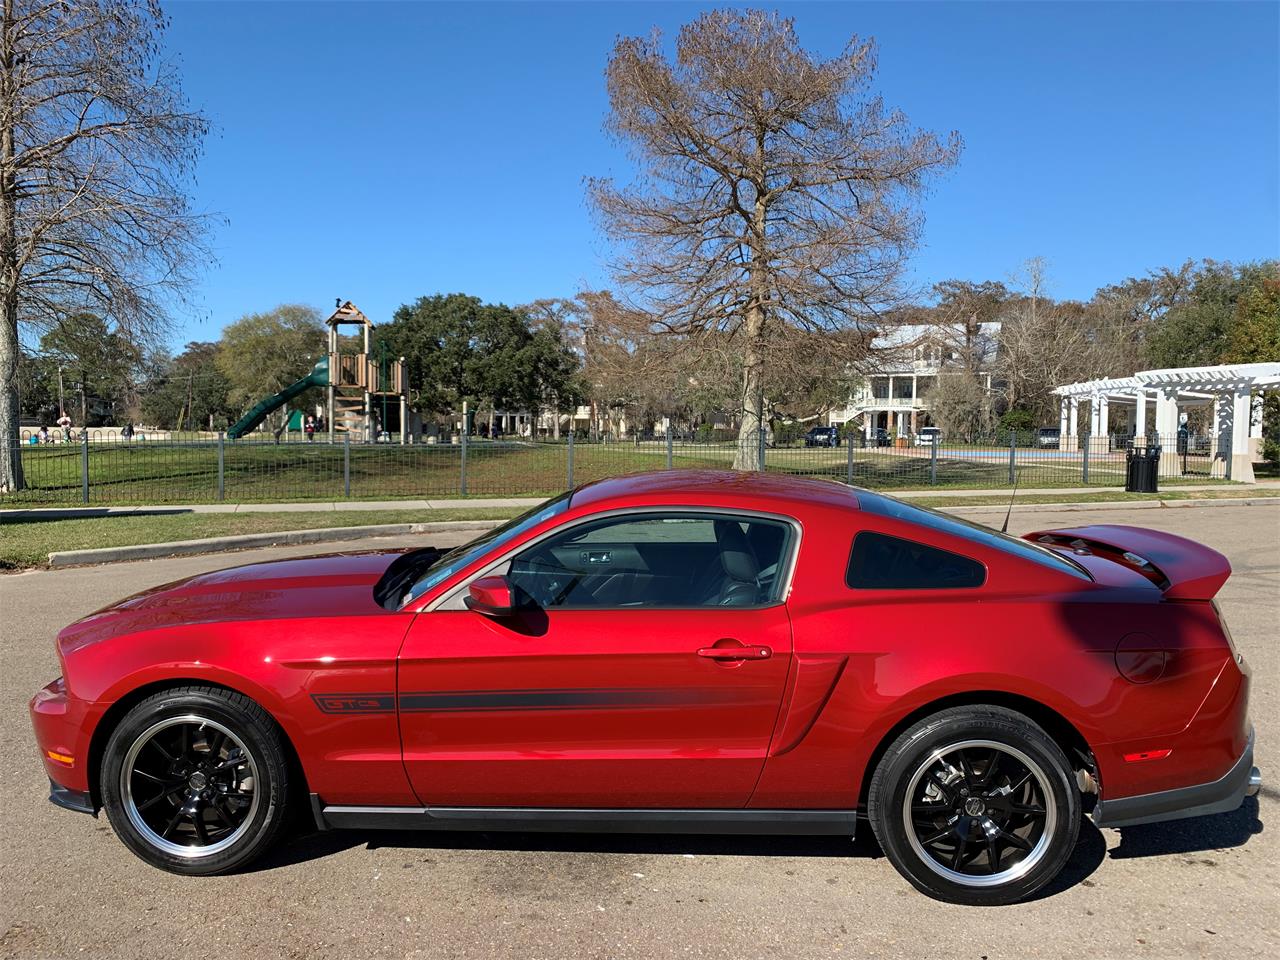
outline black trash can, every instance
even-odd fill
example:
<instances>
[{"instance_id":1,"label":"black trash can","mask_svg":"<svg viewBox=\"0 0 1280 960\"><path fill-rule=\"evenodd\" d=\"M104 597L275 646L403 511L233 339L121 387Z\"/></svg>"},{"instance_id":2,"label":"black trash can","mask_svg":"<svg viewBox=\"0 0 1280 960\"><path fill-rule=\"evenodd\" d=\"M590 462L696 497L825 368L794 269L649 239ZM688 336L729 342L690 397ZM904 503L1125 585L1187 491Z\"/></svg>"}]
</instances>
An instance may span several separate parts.
<instances>
[{"instance_id":1,"label":"black trash can","mask_svg":"<svg viewBox=\"0 0 1280 960\"><path fill-rule=\"evenodd\" d=\"M1127 451L1126 460L1126 492L1138 492L1153 493L1158 492L1158 473L1162 447L1158 445L1139 445L1135 442Z\"/></svg>"}]
</instances>

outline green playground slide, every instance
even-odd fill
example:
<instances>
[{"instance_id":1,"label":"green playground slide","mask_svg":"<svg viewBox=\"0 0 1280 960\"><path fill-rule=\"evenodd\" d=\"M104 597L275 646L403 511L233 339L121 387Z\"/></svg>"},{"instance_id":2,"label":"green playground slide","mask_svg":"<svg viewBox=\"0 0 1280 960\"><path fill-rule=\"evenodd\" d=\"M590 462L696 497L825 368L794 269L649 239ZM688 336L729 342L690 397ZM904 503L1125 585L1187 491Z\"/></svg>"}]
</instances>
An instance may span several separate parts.
<instances>
[{"instance_id":1,"label":"green playground slide","mask_svg":"<svg viewBox=\"0 0 1280 960\"><path fill-rule=\"evenodd\" d=\"M256 404L238 421L228 430L227 436L232 439L239 439L259 426L269 414L308 389L315 387L327 387L329 383L328 356L319 360L308 375Z\"/></svg>"}]
</instances>

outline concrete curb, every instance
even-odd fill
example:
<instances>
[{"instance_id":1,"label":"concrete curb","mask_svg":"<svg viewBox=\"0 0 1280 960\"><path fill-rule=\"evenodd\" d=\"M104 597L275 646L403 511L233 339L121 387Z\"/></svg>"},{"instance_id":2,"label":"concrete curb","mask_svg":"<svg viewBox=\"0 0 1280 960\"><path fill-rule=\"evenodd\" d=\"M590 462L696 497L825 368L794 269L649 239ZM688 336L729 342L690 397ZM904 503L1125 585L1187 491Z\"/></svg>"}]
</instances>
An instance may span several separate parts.
<instances>
[{"instance_id":1,"label":"concrete curb","mask_svg":"<svg viewBox=\"0 0 1280 960\"><path fill-rule=\"evenodd\" d=\"M273 546L341 541L367 538L456 531L482 531L497 525L501 520L475 520L390 524L284 531L106 548L55 552L49 554L49 567L56 567L110 563L240 550Z\"/></svg>"}]
</instances>

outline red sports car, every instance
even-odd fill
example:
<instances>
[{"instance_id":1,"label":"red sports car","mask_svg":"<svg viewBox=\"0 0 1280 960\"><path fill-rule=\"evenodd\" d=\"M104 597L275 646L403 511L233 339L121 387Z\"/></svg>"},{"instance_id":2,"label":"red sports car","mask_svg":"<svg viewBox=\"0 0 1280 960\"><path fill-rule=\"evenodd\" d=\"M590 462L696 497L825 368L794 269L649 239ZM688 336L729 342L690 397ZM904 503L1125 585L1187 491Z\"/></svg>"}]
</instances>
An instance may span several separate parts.
<instances>
[{"instance_id":1,"label":"red sports car","mask_svg":"<svg viewBox=\"0 0 1280 960\"><path fill-rule=\"evenodd\" d=\"M978 905L1017 901L1053 879L1073 850L1084 811L1104 827L1231 811L1259 786L1247 709L1248 672L1212 599L1231 571L1222 555L1179 537L1126 526L1090 526L1011 538L979 525L831 482L754 474L679 471L629 476L582 486L456 549L342 554L255 564L206 574L131 597L68 626L56 641L64 675L36 694L30 709L55 804L93 814L104 807L120 840L149 863L182 874L207 874L240 868L273 843L291 805L307 810L318 828L851 834L864 816L893 865L916 887L935 898Z\"/></svg>"}]
</instances>

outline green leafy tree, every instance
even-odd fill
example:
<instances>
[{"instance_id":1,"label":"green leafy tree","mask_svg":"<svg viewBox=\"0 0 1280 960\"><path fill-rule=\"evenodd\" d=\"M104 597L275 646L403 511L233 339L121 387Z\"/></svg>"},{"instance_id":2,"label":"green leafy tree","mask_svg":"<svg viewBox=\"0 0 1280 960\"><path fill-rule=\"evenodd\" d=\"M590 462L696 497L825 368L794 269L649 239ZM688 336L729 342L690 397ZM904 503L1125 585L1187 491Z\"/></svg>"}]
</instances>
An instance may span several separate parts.
<instances>
[{"instance_id":1,"label":"green leafy tree","mask_svg":"<svg viewBox=\"0 0 1280 960\"><path fill-rule=\"evenodd\" d=\"M491 422L495 412L506 410L536 411L545 407L561 408L575 402L584 392L578 376L578 360L566 344L564 329L559 323L535 323L528 310L485 304L477 298L462 294L425 296L396 310L392 323L376 332L394 354L406 357L409 382L415 389L414 405L420 412L441 413L460 410L464 400L487 407Z\"/></svg>"},{"instance_id":2,"label":"green leafy tree","mask_svg":"<svg viewBox=\"0 0 1280 960\"><path fill-rule=\"evenodd\" d=\"M40 356L24 352L18 368L18 392L20 400L20 413L23 418L48 426L56 422L59 415L57 373L56 366Z\"/></svg>"},{"instance_id":3,"label":"green leafy tree","mask_svg":"<svg viewBox=\"0 0 1280 960\"><path fill-rule=\"evenodd\" d=\"M1235 322L1223 356L1224 361L1230 363L1247 363L1280 361L1280 276L1273 276L1254 285L1237 301Z\"/></svg>"},{"instance_id":4,"label":"green leafy tree","mask_svg":"<svg viewBox=\"0 0 1280 960\"><path fill-rule=\"evenodd\" d=\"M480 315L486 308L478 298L458 293L418 298L413 304L402 305L393 315L392 324L376 329L376 336L388 344L393 354L406 357L408 381L415 391L412 405L422 413L444 413L460 407L464 400L475 398L479 392L473 360L473 342Z\"/></svg>"},{"instance_id":5,"label":"green leafy tree","mask_svg":"<svg viewBox=\"0 0 1280 960\"><path fill-rule=\"evenodd\" d=\"M45 379L56 385L58 368L62 370L65 412L81 425L95 426L113 422L124 415L132 401L135 376L142 359L141 350L122 332L113 329L102 318L90 313L77 313L66 317L42 337L39 344L41 360L46 369Z\"/></svg>"},{"instance_id":6,"label":"green leafy tree","mask_svg":"<svg viewBox=\"0 0 1280 960\"><path fill-rule=\"evenodd\" d=\"M1154 324L1146 341L1146 363L1154 369L1218 364L1226 361L1235 338L1234 329L1240 316L1237 307L1240 300L1259 287L1269 278L1275 279L1276 263L1254 263L1237 266L1205 260L1199 267L1185 268L1186 281Z\"/></svg>"},{"instance_id":7,"label":"green leafy tree","mask_svg":"<svg viewBox=\"0 0 1280 960\"><path fill-rule=\"evenodd\" d=\"M327 350L326 329L319 312L313 306L286 304L265 312L246 315L225 328L217 345L216 366L229 383L228 400L237 411L242 411L261 399L280 390L306 375Z\"/></svg>"},{"instance_id":8,"label":"green leafy tree","mask_svg":"<svg viewBox=\"0 0 1280 960\"><path fill-rule=\"evenodd\" d=\"M1227 346L1225 362L1248 363L1280 360L1280 278L1273 272L1272 278L1263 279L1240 298L1237 304L1236 322ZM1280 393L1270 390L1263 399L1263 457L1272 462L1280 461Z\"/></svg>"},{"instance_id":9,"label":"green leafy tree","mask_svg":"<svg viewBox=\"0 0 1280 960\"><path fill-rule=\"evenodd\" d=\"M141 404L142 415L146 423L166 429L224 429L238 412L230 402L231 383L217 364L220 347L217 343L193 342L187 344L182 353L161 363L146 389Z\"/></svg>"}]
</instances>

